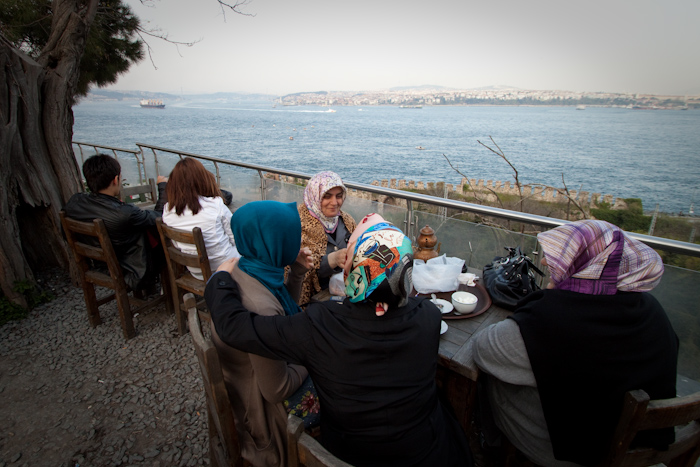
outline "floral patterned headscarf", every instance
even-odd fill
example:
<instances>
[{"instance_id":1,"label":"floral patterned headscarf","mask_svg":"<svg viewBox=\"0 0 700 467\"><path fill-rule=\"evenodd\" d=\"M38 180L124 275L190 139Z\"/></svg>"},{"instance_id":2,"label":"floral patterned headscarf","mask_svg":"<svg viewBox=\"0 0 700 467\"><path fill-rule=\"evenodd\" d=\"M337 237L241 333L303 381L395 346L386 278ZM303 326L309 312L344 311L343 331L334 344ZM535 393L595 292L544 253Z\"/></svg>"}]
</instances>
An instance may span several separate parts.
<instances>
[{"instance_id":1,"label":"floral patterned headscarf","mask_svg":"<svg viewBox=\"0 0 700 467\"><path fill-rule=\"evenodd\" d=\"M412 247L410 239L403 234L398 228L387 222L383 222L372 225L359 235L354 245L350 244L347 248L352 248L352 262L347 265L345 277L346 294L351 302L359 302L368 298L382 283L386 281L393 295L400 298L398 306L404 306L412 288Z\"/></svg>"},{"instance_id":2,"label":"floral patterned headscarf","mask_svg":"<svg viewBox=\"0 0 700 467\"><path fill-rule=\"evenodd\" d=\"M664 269L660 256L650 247L628 236L619 228L605 221L591 220L584 220L561 226L546 232L540 233L537 237L541 245L555 288L594 295L613 295L618 291L642 292L651 290L660 282Z\"/></svg>"},{"instance_id":3,"label":"floral patterned headscarf","mask_svg":"<svg viewBox=\"0 0 700 467\"><path fill-rule=\"evenodd\" d=\"M331 171L325 171L316 174L310 179L304 192L304 202L311 215L319 220L327 233L334 233L338 223L338 215L330 218L323 215L321 207L321 202L325 193L330 190L336 187L342 188L344 198L347 191L339 175Z\"/></svg>"}]
</instances>

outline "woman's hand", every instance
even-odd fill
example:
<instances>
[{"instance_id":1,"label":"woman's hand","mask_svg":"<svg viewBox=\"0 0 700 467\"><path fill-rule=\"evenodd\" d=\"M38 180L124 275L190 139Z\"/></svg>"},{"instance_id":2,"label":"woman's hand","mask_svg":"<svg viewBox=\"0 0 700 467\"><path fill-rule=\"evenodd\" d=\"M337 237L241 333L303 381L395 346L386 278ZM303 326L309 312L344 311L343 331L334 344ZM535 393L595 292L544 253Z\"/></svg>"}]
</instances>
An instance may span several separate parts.
<instances>
[{"instance_id":1,"label":"woman's hand","mask_svg":"<svg viewBox=\"0 0 700 467\"><path fill-rule=\"evenodd\" d=\"M307 270L313 269L314 259L311 250L307 247L301 248L297 257L296 262L302 266Z\"/></svg>"},{"instance_id":2,"label":"woman's hand","mask_svg":"<svg viewBox=\"0 0 700 467\"><path fill-rule=\"evenodd\" d=\"M231 258L225 261L217 268L217 272L220 271L225 271L232 275L234 269L239 259L238 257L234 257L236 258Z\"/></svg>"},{"instance_id":3,"label":"woman's hand","mask_svg":"<svg viewBox=\"0 0 700 467\"><path fill-rule=\"evenodd\" d=\"M160 174L157 178L157 183L167 182L168 181L168 177L161 175Z\"/></svg>"},{"instance_id":4,"label":"woman's hand","mask_svg":"<svg viewBox=\"0 0 700 467\"><path fill-rule=\"evenodd\" d=\"M328 254L328 262L329 266L333 269L344 266L346 262L347 256L347 248L343 248L332 252Z\"/></svg>"}]
</instances>

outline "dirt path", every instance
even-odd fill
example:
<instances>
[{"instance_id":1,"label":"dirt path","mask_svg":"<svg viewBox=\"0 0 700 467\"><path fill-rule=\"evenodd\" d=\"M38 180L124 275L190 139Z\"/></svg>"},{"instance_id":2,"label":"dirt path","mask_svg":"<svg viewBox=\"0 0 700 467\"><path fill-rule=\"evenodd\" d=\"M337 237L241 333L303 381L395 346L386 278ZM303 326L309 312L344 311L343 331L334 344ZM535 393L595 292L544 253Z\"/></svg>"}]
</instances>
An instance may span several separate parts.
<instances>
[{"instance_id":1,"label":"dirt path","mask_svg":"<svg viewBox=\"0 0 700 467\"><path fill-rule=\"evenodd\" d=\"M33 310L26 320L8 323L0 329L0 438L0 466L102 466L125 465L174 466L208 465L208 438L203 390L196 358L189 335L176 337L174 317L161 309L136 318L137 337L128 341L123 340L114 303L101 308L103 324L95 328L89 327L81 290L70 285L61 273L45 278L45 283L57 297L52 302Z\"/></svg>"}]
</instances>

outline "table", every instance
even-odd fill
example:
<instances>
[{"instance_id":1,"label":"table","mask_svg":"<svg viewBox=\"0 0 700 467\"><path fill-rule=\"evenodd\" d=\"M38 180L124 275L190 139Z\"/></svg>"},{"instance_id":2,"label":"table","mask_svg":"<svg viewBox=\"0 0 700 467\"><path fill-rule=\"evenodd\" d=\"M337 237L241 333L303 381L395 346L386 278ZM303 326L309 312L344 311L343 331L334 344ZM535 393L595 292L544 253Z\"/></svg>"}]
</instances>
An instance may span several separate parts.
<instances>
[{"instance_id":1,"label":"table","mask_svg":"<svg viewBox=\"0 0 700 467\"><path fill-rule=\"evenodd\" d=\"M476 383L478 372L467 364L467 345L472 337L483 329L508 317L511 312L493 304L485 312L472 318L459 319L447 321L449 327L446 333L441 336L439 347L439 365L436 377L437 384L452 406L459 421L466 433L470 434L472 414L476 401ZM469 287L460 285L459 290L469 291Z\"/></svg>"}]
</instances>

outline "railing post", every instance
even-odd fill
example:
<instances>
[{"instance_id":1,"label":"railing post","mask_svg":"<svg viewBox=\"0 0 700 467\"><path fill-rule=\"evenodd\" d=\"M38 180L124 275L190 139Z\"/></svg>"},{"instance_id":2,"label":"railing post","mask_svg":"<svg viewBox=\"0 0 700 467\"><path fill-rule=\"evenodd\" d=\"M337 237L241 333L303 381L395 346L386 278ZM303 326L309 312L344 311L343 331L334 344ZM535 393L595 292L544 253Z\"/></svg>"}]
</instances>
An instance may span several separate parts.
<instances>
[{"instance_id":1,"label":"railing post","mask_svg":"<svg viewBox=\"0 0 700 467\"><path fill-rule=\"evenodd\" d=\"M404 220L406 236L413 241L413 215L412 200L407 200L407 208L405 220Z\"/></svg>"},{"instance_id":2,"label":"railing post","mask_svg":"<svg viewBox=\"0 0 700 467\"><path fill-rule=\"evenodd\" d=\"M218 163L214 161L214 165L216 173L216 178L217 186L221 187L221 180L220 171Z\"/></svg>"},{"instance_id":3,"label":"railing post","mask_svg":"<svg viewBox=\"0 0 700 467\"><path fill-rule=\"evenodd\" d=\"M266 200L266 190L265 192L266 185L262 170L258 170L258 172L260 179L261 200Z\"/></svg>"}]
</instances>

